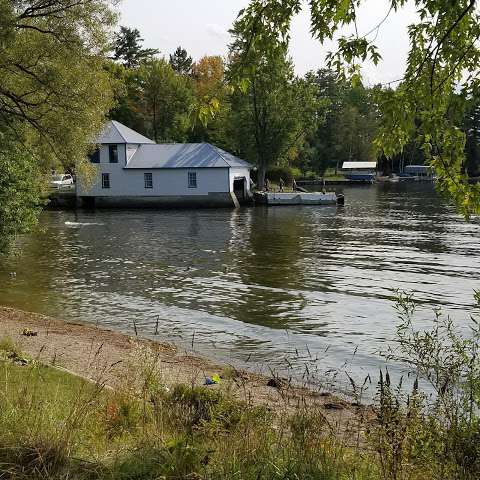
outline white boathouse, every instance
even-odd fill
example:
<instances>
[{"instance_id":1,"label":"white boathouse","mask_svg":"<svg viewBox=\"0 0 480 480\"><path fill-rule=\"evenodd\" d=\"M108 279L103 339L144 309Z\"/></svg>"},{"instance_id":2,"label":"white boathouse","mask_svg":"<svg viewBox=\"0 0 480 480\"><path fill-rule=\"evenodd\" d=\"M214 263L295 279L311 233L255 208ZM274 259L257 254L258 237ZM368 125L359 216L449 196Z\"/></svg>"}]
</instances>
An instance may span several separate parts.
<instances>
[{"instance_id":1,"label":"white boathouse","mask_svg":"<svg viewBox=\"0 0 480 480\"><path fill-rule=\"evenodd\" d=\"M77 185L77 196L82 206L111 207L124 207L199 206L203 207L224 206L236 206L251 199L250 184L250 164L215 146L207 143L191 144L158 144L116 121L109 121L96 142L99 148L89 157L98 172L93 185L84 186L80 180Z\"/></svg>"}]
</instances>

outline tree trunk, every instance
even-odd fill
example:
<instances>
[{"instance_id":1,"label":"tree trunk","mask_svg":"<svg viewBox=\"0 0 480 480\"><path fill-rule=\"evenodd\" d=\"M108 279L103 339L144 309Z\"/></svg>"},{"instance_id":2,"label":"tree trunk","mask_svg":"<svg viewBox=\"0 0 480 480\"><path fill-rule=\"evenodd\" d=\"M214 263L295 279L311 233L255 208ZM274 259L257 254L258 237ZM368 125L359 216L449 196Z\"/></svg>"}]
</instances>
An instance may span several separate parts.
<instances>
[{"instance_id":1,"label":"tree trunk","mask_svg":"<svg viewBox=\"0 0 480 480\"><path fill-rule=\"evenodd\" d=\"M263 190L265 187L266 169L267 171L266 166L262 160L258 168L257 182L257 186L259 190Z\"/></svg>"},{"instance_id":2,"label":"tree trunk","mask_svg":"<svg viewBox=\"0 0 480 480\"><path fill-rule=\"evenodd\" d=\"M154 139L156 143L158 143L158 139L157 122L157 108L156 97L154 97L153 104L153 121Z\"/></svg>"}]
</instances>

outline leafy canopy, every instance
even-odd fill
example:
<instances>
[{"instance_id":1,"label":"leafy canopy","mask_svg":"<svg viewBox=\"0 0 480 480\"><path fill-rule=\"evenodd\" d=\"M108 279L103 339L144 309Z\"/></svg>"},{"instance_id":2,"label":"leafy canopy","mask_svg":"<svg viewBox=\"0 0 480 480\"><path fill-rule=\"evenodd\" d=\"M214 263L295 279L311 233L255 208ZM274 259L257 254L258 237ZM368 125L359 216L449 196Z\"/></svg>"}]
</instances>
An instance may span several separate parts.
<instances>
[{"instance_id":1,"label":"leafy canopy","mask_svg":"<svg viewBox=\"0 0 480 480\"><path fill-rule=\"evenodd\" d=\"M455 121L462 113L469 98L478 91L480 79L478 75L480 52L478 41L480 37L480 17L476 0L414 0L419 20L409 27L410 47L405 74L396 87L379 89L378 102L383 115L383 122L375 141L377 150L389 157L399 152L413 140L421 144L427 160L436 170L440 189L451 197L465 217L480 212L480 186L470 184L464 168L466 136ZM240 12L236 27L243 32L248 47L268 53L289 43L292 18L306 5L300 0L252 0L247 8ZM377 65L382 59L374 42L379 33L382 22L369 32L358 32L353 35L340 35L337 43L338 49L327 56L327 66L355 83L359 81L362 62L369 60ZM312 35L322 41L333 38L344 25L356 25L358 9L367 0L308 0L308 7L312 17L311 29ZM407 0L387 0L388 15L394 15L407 4ZM251 67L244 62L244 70Z\"/></svg>"},{"instance_id":2,"label":"leafy canopy","mask_svg":"<svg viewBox=\"0 0 480 480\"><path fill-rule=\"evenodd\" d=\"M138 71L138 77L140 81L140 94L141 108L147 120L147 133L157 142L185 141L187 131L189 127L189 114L192 101L192 92L188 78L175 72L171 65L164 59L154 59L141 65Z\"/></svg>"},{"instance_id":3,"label":"leafy canopy","mask_svg":"<svg viewBox=\"0 0 480 480\"><path fill-rule=\"evenodd\" d=\"M258 165L258 187L263 188L268 167L284 162L293 156L296 148L310 130L314 130L318 117L318 105L315 85L295 77L292 64L287 55L287 49L280 46L269 52L253 46L248 46L249 39L235 26L233 31L234 39L230 49L230 76L236 76L240 70L247 81L242 89L237 89L232 100L232 133L241 147L241 153Z\"/></svg>"},{"instance_id":4,"label":"leafy canopy","mask_svg":"<svg viewBox=\"0 0 480 480\"><path fill-rule=\"evenodd\" d=\"M374 100L375 90L366 88L360 83L353 86L349 83L337 77L336 73L327 69L320 69L316 72L308 72L304 80L316 86L318 100L325 103L325 122L319 122L318 127L308 137L308 147L305 151L300 165L304 172L308 169L323 176L328 168L335 169L335 175L345 161L370 161L375 160L375 153L372 143L378 128L378 117L377 106Z\"/></svg>"},{"instance_id":5,"label":"leafy canopy","mask_svg":"<svg viewBox=\"0 0 480 480\"><path fill-rule=\"evenodd\" d=\"M84 156L90 140L101 127L104 114L110 104L110 83L102 64L108 43L108 26L115 20L107 0L64 0L7 2L0 0L0 10L7 13L2 19L6 27L1 30L0 57L0 126L16 133L20 124L24 128L21 135L27 135L31 151L46 164L58 161L70 165Z\"/></svg>"},{"instance_id":6,"label":"leafy canopy","mask_svg":"<svg viewBox=\"0 0 480 480\"><path fill-rule=\"evenodd\" d=\"M37 209L31 207L33 198L37 195L37 179L54 168L71 168L86 157L92 140L101 128L112 100L110 79L103 65L109 45L110 26L116 21L109 0L44 0L14 1L0 0L0 153L0 197L2 201L2 229L0 236L24 231L35 221ZM26 201L19 201L21 191Z\"/></svg>"},{"instance_id":7,"label":"leafy canopy","mask_svg":"<svg viewBox=\"0 0 480 480\"><path fill-rule=\"evenodd\" d=\"M231 133L228 132L229 115L231 106L230 97L231 90L227 82L226 73L226 65L223 58L219 56L205 56L193 64L191 71L192 85L195 98L191 113L191 120L192 126L190 140L196 142L211 142L228 150L233 148L232 143L233 139Z\"/></svg>"},{"instance_id":8,"label":"leafy canopy","mask_svg":"<svg viewBox=\"0 0 480 480\"><path fill-rule=\"evenodd\" d=\"M0 252L7 250L11 238L16 234L27 232L35 222L43 203L41 196L43 191L39 166L33 157L27 152L8 133L0 134Z\"/></svg>"}]
</instances>

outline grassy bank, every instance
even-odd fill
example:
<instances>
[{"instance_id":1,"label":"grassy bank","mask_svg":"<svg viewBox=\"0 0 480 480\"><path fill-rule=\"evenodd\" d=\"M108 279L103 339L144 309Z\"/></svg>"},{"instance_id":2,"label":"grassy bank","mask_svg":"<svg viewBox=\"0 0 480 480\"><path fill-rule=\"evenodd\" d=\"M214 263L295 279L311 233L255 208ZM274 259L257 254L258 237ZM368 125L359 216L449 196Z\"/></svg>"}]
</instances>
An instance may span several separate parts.
<instances>
[{"instance_id":1,"label":"grassy bank","mask_svg":"<svg viewBox=\"0 0 480 480\"><path fill-rule=\"evenodd\" d=\"M341 428L331 423L325 413L325 406L310 404L299 398L295 407L274 409L238 399L232 395L229 386L237 382L233 369L221 388L180 383L167 387L162 376L158 354L144 345L139 345L116 388L107 388L99 375L97 382L88 381L28 358L9 340L4 338L0 343L0 478L17 479L228 479L292 479L351 480L373 479L478 480L480 469L480 432L478 414L479 390L478 331L466 340L458 336L449 321L437 317L436 329L431 332L410 332L411 307L405 302L399 306L404 323L399 327L400 352L408 353L408 359L420 374L432 375L432 385L440 386L434 399L421 393L416 382L407 395L400 386L392 385L388 374L380 376L375 404L370 408L358 407L354 423Z\"/></svg>"},{"instance_id":2,"label":"grassy bank","mask_svg":"<svg viewBox=\"0 0 480 480\"><path fill-rule=\"evenodd\" d=\"M155 367L155 356L142 354L142 364L133 366L128 384L115 391L106 389L102 383L91 383L65 372L30 361L24 366L24 357L7 342L3 342L5 354L0 364L0 478L94 479L294 479L375 478L377 466L361 454L348 446L332 432L321 411L299 408L287 416L264 407L238 401L228 394L211 388L177 384L172 390L165 387Z\"/></svg>"}]
</instances>

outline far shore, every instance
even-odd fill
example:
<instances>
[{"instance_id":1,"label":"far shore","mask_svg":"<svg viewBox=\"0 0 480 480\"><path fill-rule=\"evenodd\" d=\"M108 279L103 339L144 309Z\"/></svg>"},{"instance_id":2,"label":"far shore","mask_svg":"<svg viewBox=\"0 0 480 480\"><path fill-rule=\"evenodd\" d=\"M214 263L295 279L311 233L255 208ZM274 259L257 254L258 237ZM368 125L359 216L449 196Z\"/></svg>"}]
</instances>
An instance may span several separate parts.
<instances>
[{"instance_id":1,"label":"far shore","mask_svg":"<svg viewBox=\"0 0 480 480\"><path fill-rule=\"evenodd\" d=\"M189 385L204 385L206 377L217 375L223 377L220 384L204 387L209 388L227 389L238 398L259 405L264 405L275 409L300 407L313 404L323 409L325 416L331 424L346 426L358 413L358 409L362 407L329 392L296 387L280 380L271 387L272 379L227 365L221 365L208 359L179 352L174 345L134 337L93 325L68 322L38 314L0 306L0 339L8 337L30 358L45 364L61 368L91 381L101 380L113 389L124 382L129 364L141 348L150 348L158 360L164 382L167 387L181 383ZM24 329L29 329L38 335L30 337L23 335Z\"/></svg>"}]
</instances>

